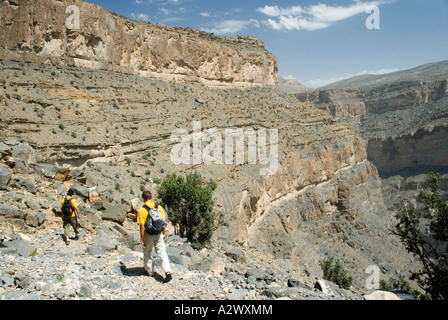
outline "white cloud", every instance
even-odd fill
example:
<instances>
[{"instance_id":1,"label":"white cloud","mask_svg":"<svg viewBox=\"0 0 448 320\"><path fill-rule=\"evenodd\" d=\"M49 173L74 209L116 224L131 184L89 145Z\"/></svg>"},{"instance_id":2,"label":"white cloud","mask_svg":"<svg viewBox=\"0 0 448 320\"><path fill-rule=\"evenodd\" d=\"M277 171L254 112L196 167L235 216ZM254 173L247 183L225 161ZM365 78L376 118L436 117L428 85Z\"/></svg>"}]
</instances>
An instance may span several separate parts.
<instances>
[{"instance_id":1,"label":"white cloud","mask_svg":"<svg viewBox=\"0 0 448 320\"><path fill-rule=\"evenodd\" d=\"M352 5L347 7L337 6L331 6L324 4L313 5L308 7L294 6L286 8L281 8L276 5L274 6L266 6L262 8L258 8L257 11L271 17L267 20L263 21L264 24L276 30L308 30L308 31L328 28L331 24L351 17L366 12L367 7L371 5L378 5L388 3L393 0L387 1L375 1L363 2L357 1Z\"/></svg>"},{"instance_id":2,"label":"white cloud","mask_svg":"<svg viewBox=\"0 0 448 320\"><path fill-rule=\"evenodd\" d=\"M144 4L150 4L167 5L175 5L180 4L181 0L135 0L135 4L141 5Z\"/></svg>"},{"instance_id":3,"label":"white cloud","mask_svg":"<svg viewBox=\"0 0 448 320\"><path fill-rule=\"evenodd\" d=\"M381 75L399 71L402 69L396 68L393 68L389 69L382 69L374 71L368 71L364 70L357 74L349 74L339 77L335 77L328 79L319 79L311 80L307 81L307 86L314 89L325 86L329 84L337 82L343 80L352 78L356 76L367 75L367 74L374 75Z\"/></svg>"},{"instance_id":4,"label":"white cloud","mask_svg":"<svg viewBox=\"0 0 448 320\"><path fill-rule=\"evenodd\" d=\"M211 28L202 28L201 30L206 32L213 33L218 35L229 34L234 34L241 31L245 30L247 27L252 26L259 27L260 25L259 21L254 19L249 19L251 20L224 20L217 23Z\"/></svg>"},{"instance_id":5,"label":"white cloud","mask_svg":"<svg viewBox=\"0 0 448 320\"><path fill-rule=\"evenodd\" d=\"M286 75L288 76L284 76L283 79L288 80L293 80L297 81L298 80L294 77L296 76L290 75Z\"/></svg>"},{"instance_id":6,"label":"white cloud","mask_svg":"<svg viewBox=\"0 0 448 320\"><path fill-rule=\"evenodd\" d=\"M273 6L269 6L267 5L263 8L258 8L257 11L265 14L272 17L287 16L294 15L298 15L302 14L304 10L303 8L299 6L295 6L288 8L279 8L277 5Z\"/></svg>"},{"instance_id":7,"label":"white cloud","mask_svg":"<svg viewBox=\"0 0 448 320\"><path fill-rule=\"evenodd\" d=\"M143 13L139 13L135 14L136 13L131 13L131 18L134 19L145 21L149 22L150 20L150 19L149 15Z\"/></svg>"}]
</instances>

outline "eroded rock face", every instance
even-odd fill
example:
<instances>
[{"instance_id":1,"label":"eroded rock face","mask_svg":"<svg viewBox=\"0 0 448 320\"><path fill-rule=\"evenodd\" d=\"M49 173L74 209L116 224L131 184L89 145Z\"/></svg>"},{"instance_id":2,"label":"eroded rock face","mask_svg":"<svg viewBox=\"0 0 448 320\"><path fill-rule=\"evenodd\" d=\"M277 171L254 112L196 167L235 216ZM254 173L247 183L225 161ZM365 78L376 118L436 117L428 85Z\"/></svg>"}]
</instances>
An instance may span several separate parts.
<instances>
[{"instance_id":1,"label":"eroded rock face","mask_svg":"<svg viewBox=\"0 0 448 320\"><path fill-rule=\"evenodd\" d=\"M65 22L65 2L46 0L31 2L15 0L3 2L0 8L4 26L0 52L2 84L0 88L1 103L7 107L0 109L0 128L4 137L29 143L33 148L36 162L52 162L73 166L69 178L96 189L105 198L118 200L140 194L143 189L156 190L157 185L169 172L183 175L197 170L206 180L213 179L218 185L215 196L217 210L224 212L225 223L217 232L239 243L314 268L329 254L341 259L346 255L353 259L357 275L368 265L380 260L392 270L398 270L409 261L402 247L390 248L395 238L385 239L387 218L384 214L377 169L367 160L366 145L360 137L343 125L334 121L331 115L272 88L258 87L243 90L237 89L217 90L209 86L240 87L275 83L276 62L257 39L222 38L191 30L163 27L129 20L84 2L66 2L80 7L80 31L66 29ZM272 176L260 176L260 169L266 165L258 164L174 164L170 156L173 146L171 135L176 129L184 129L191 133L195 122L201 122L202 131L213 128L221 132L228 128L258 131L262 129L278 129L279 169ZM105 217L92 210L90 224ZM161 81L157 79L189 80L185 83ZM1 147L6 159L9 148ZM334 252L334 245L338 246L339 253Z\"/></svg>"},{"instance_id":2,"label":"eroded rock face","mask_svg":"<svg viewBox=\"0 0 448 320\"><path fill-rule=\"evenodd\" d=\"M446 158L447 149L445 144L448 124L448 61L442 61L386 75L374 76L362 76L336 83L312 92L299 93L295 95L299 100L308 102L331 113L334 117L360 134L368 144L368 159L377 166L382 177L387 177L399 174L407 176L428 172L432 169L445 173L448 169Z\"/></svg>"},{"instance_id":3,"label":"eroded rock face","mask_svg":"<svg viewBox=\"0 0 448 320\"><path fill-rule=\"evenodd\" d=\"M448 150L446 147L446 142L448 138L448 126L442 126L429 130L420 129L415 134L404 135L395 139L390 138L384 141L380 139L373 139L369 141L367 150L372 155L371 159L382 173L383 177L388 177L397 174L407 177L419 174L424 174L432 171L430 170L445 172L448 166Z\"/></svg>"},{"instance_id":4,"label":"eroded rock face","mask_svg":"<svg viewBox=\"0 0 448 320\"><path fill-rule=\"evenodd\" d=\"M49 59L50 63L69 65L94 69L109 70L168 80L185 80L198 82L213 87L245 87L277 84L277 59L265 49L262 41L251 37L220 37L203 32L157 25L140 21L132 21L88 2L73 0L69 1L43 0L38 1L16 0L2 2L0 9L0 47L7 50L1 54L17 59L43 62ZM71 4L79 8L79 30L75 24L78 12L67 10Z\"/></svg>"},{"instance_id":5,"label":"eroded rock face","mask_svg":"<svg viewBox=\"0 0 448 320\"><path fill-rule=\"evenodd\" d=\"M448 98L447 80L436 80L432 81L405 81L373 86L365 88L354 89L350 88L343 88L323 90L318 90L310 92L299 93L295 96L301 101L311 103L317 107L330 112L333 116L338 118L357 117L367 114L379 114L413 107Z\"/></svg>"}]
</instances>

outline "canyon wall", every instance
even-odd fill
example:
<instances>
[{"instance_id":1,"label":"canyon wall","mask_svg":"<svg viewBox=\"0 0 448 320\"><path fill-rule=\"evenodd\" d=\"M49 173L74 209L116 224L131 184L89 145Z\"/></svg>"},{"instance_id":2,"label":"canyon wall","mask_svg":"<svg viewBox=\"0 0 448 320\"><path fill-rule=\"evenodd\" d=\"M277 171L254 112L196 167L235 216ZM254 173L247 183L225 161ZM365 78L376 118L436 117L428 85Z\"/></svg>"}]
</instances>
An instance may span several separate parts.
<instances>
[{"instance_id":1,"label":"canyon wall","mask_svg":"<svg viewBox=\"0 0 448 320\"><path fill-rule=\"evenodd\" d=\"M360 134L368 144L368 159L378 167L380 175L387 177L397 174L408 176L428 172L433 169L444 173L448 172L446 137L448 122L448 62L444 61L386 75L374 76L362 76L336 83L311 92L299 93L295 95L300 101L311 103L319 108L327 111L340 121Z\"/></svg>"},{"instance_id":2,"label":"canyon wall","mask_svg":"<svg viewBox=\"0 0 448 320\"><path fill-rule=\"evenodd\" d=\"M136 199L145 188L156 192L158 184L170 173L183 175L197 170L206 180L212 179L218 186L214 194L216 209L223 214L224 222L216 233L237 243L307 267L319 273L319 262L331 256L341 260L356 274L357 283L362 287L365 267L373 264L382 266L386 272L407 272L412 261L406 251L389 231L392 219L385 208L377 169L367 158L366 143L355 131L334 120L331 115L276 89L276 59L264 49L261 41L251 38L223 38L192 30L166 27L129 20L86 2L45 0L37 1L6 0L1 2L0 100L2 167L12 167L7 172L13 186L6 184L5 188L20 188L22 173L45 195L45 183L51 183L55 189L77 183L95 189L102 198L122 204ZM244 164L206 163L175 164L170 156L174 145L172 134L177 130L193 131L194 123L201 123L202 131L213 129L221 133L230 128L246 130L277 130L279 169L271 175L260 175L260 169L267 167L258 158L255 164L248 162L246 148ZM33 150L33 164L8 155L9 145L30 144ZM69 3L80 7L80 30L67 29L65 9ZM86 202L83 213L88 221L94 221L94 214ZM57 181L51 172L65 172ZM38 176L43 174L46 178L44 183Z\"/></svg>"},{"instance_id":3,"label":"canyon wall","mask_svg":"<svg viewBox=\"0 0 448 320\"><path fill-rule=\"evenodd\" d=\"M214 194L216 210L223 213L225 223L216 233L245 246L303 265L313 272L319 272L319 262L329 256L337 258L351 266L352 272L358 275L357 281L362 287L364 270L369 265L382 263L389 270L406 272L410 259L395 237L387 236L391 218L385 209L377 169L367 160L366 143L356 133L337 122L327 113L272 88L228 89L212 89L196 83L167 82L106 70L90 71L74 67L2 60L1 64L0 111L2 140L10 144L16 141L31 144L36 164L28 166L18 159L14 162L17 174L24 172L41 174L42 170L50 177L61 169L65 185L77 183L93 188L103 197L127 202L139 196L142 189L151 189L156 195L157 185L168 173L184 174L197 171L207 180L212 179L218 186ZM268 166L261 163L249 164L246 155L244 164L193 164L173 164L170 154L176 144L170 137L177 128L192 133L194 122L201 122L203 136L206 130L213 128L222 133L228 128L247 130L278 129L278 169L273 175L261 176L259 170ZM86 209L83 213L88 219L93 213ZM36 185L40 179L30 175ZM12 165L13 161L6 156L5 161Z\"/></svg>"},{"instance_id":4,"label":"canyon wall","mask_svg":"<svg viewBox=\"0 0 448 320\"><path fill-rule=\"evenodd\" d=\"M84 1L72 0L67 1L47 0L32 1L24 0L3 0L0 6L0 48L4 49L2 56L24 61L47 62L55 64L65 64L84 68L109 70L135 74L140 76L170 80L182 80L198 82L213 87L243 87L273 85L277 84L277 59L265 49L262 41L252 37L221 37L211 34L190 29L169 27L140 21L134 21ZM70 10L69 5L78 8L79 12Z\"/></svg>"}]
</instances>

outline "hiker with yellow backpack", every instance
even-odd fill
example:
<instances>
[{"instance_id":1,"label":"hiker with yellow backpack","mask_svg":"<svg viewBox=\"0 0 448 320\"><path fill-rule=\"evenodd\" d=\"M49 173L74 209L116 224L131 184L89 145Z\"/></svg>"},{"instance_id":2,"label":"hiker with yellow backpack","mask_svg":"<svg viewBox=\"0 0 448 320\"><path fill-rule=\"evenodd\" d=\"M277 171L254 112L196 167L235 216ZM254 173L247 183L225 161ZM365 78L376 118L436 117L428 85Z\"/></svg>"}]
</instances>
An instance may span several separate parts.
<instances>
[{"instance_id":1,"label":"hiker with yellow backpack","mask_svg":"<svg viewBox=\"0 0 448 320\"><path fill-rule=\"evenodd\" d=\"M75 234L75 240L79 240L79 227L78 220L80 219L78 206L76 201L73 197L74 193L73 189L69 189L65 198L61 202L61 206L63 225L65 241L66 245L69 245L69 239L71 226L74 230Z\"/></svg>"},{"instance_id":2,"label":"hiker with yellow backpack","mask_svg":"<svg viewBox=\"0 0 448 320\"><path fill-rule=\"evenodd\" d=\"M154 247L162 262L162 266L165 272L165 281L169 282L172 278L171 269L169 259L166 250L165 242L167 217L165 212L161 206L155 204L152 200L152 195L150 191L145 191L141 194L145 205L137 212L137 222L140 227L141 242L144 255L144 268L151 277L154 273L154 262L152 259L151 254L153 247Z\"/></svg>"}]
</instances>

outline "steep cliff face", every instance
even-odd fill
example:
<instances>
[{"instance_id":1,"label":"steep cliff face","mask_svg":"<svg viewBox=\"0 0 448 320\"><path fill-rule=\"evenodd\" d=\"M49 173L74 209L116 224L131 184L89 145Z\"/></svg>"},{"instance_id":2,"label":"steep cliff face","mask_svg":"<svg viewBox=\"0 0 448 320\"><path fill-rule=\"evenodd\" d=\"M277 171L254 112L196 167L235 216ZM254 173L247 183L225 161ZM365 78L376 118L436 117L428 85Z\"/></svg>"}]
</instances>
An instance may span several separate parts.
<instances>
[{"instance_id":1,"label":"steep cliff face","mask_svg":"<svg viewBox=\"0 0 448 320\"><path fill-rule=\"evenodd\" d=\"M295 94L299 100L311 103L329 112L336 118L360 134L368 144L368 159L377 166L381 175L386 177L396 174L403 174L407 176L427 172L431 169L436 169L444 173L448 171L448 163L445 159L448 151L445 143L448 124L448 61L419 66L410 70L402 71L388 75L374 76L363 76L333 84L313 92Z\"/></svg>"},{"instance_id":2,"label":"steep cliff face","mask_svg":"<svg viewBox=\"0 0 448 320\"><path fill-rule=\"evenodd\" d=\"M414 135L404 135L394 139L390 138L385 141L378 139L373 139L368 142L368 152L371 156L371 161L377 164L378 169L382 172L384 176L390 176L398 174L408 177L414 175L428 173L432 170L439 172L446 172L448 168L448 148L445 146L448 138L448 127L445 126L441 127L437 127L431 131L427 131L423 129L418 130Z\"/></svg>"},{"instance_id":3,"label":"steep cliff face","mask_svg":"<svg viewBox=\"0 0 448 320\"><path fill-rule=\"evenodd\" d=\"M276 58L265 49L262 41L251 37L220 37L210 34L189 29L176 28L129 20L88 2L73 0L66 1L48 0L31 1L23 0L6 0L1 2L0 13L0 47L6 50L3 54L19 59L43 62L52 57L49 61L55 64L66 64L78 67L118 71L147 77L171 80L185 80L199 82L212 87L245 87L276 84L277 63ZM75 6L76 11L71 10L70 6Z\"/></svg>"},{"instance_id":4,"label":"steep cliff face","mask_svg":"<svg viewBox=\"0 0 448 320\"><path fill-rule=\"evenodd\" d=\"M405 109L441 100L448 97L448 80L427 81L399 82L366 88L354 89L350 88L344 89L335 89L321 90L310 92L299 93L295 96L301 101L312 103L321 109L328 111L335 117L342 118L362 116L366 114L381 114L390 111Z\"/></svg>"},{"instance_id":5,"label":"steep cliff face","mask_svg":"<svg viewBox=\"0 0 448 320\"><path fill-rule=\"evenodd\" d=\"M55 163L67 166L65 177L73 183L82 183L116 200L137 198L142 188L156 190L156 185L169 173L183 174L198 170L207 180L212 179L219 185L214 195L217 210L223 212L227 224L218 230L218 234L227 236L240 244L307 266L315 273L319 270L318 263L329 255L353 264L353 273L359 274L359 285L363 285L363 271L369 265L381 260L389 270L404 270L409 260L395 238L384 239L389 219L384 207L377 170L367 159L366 145L360 137L346 127L336 122L326 112L299 102L292 96L284 94L273 88L229 89L211 89L199 84L160 81L104 70L92 72L69 66L58 66L8 61L2 61L0 95L1 134L4 139L10 138L30 143L34 149L36 162ZM210 128L222 133L229 128L256 131L274 129L278 130L278 154L279 168L273 175L261 176L259 171L270 164L249 164L247 159L248 145L245 145L245 160L243 164L193 164L174 164L170 155L176 143L171 139L173 131L183 129L191 134L199 121L203 136ZM390 260L387 256L392 251L399 258ZM379 241L383 242L382 250L376 250ZM267 139L269 155L271 138L268 134ZM23 169L17 160L17 171ZM89 218L91 212L83 212Z\"/></svg>"},{"instance_id":6,"label":"steep cliff face","mask_svg":"<svg viewBox=\"0 0 448 320\"><path fill-rule=\"evenodd\" d=\"M377 170L367 159L366 144L354 131L335 121L331 115L266 85L275 84L276 62L257 39L223 38L191 30L157 26L129 20L85 2L65 2L50 0L34 1L8 0L0 6L2 23L0 83L0 124L2 140L8 142L1 145L3 166L13 166L14 174L45 174L55 186L62 181L53 181L52 170L61 169L65 175L58 178L68 185L79 183L95 188L101 196L124 202L137 197L144 188L155 191L158 183L169 173L183 174L198 171L206 179L212 179L219 185L214 195L217 210L223 212L226 223L217 232L241 244L295 263L305 264L313 271L318 270L318 262L330 255L349 263L362 288L365 267L372 264L380 265L391 272L407 270L410 259L395 237L389 235L390 218L385 210ZM205 163L205 148L199 152L201 162L195 161L193 136L200 136L204 147L210 143L210 132L220 133L224 139L226 128L258 133L257 147L269 153L278 147L278 169L270 175L260 175L261 170L273 163L263 163L258 152L256 163L249 163L249 142L244 144L243 163ZM28 165L3 153L15 141L27 142L33 147L35 160L41 165ZM190 140L183 146L191 152L187 163L175 163L171 156L176 143L172 133L182 130ZM80 9L80 30L67 29L65 23L66 4L76 4ZM260 131L275 130L279 139L275 143L271 134L260 140ZM95 220L92 210L85 210L86 221ZM45 192L45 185L37 178L35 183ZM224 141L215 141L215 146L224 146ZM255 86L244 90L231 87ZM159 79L185 80L189 81L163 81ZM199 123L201 132L194 132ZM61 166L54 169L53 162Z\"/></svg>"}]
</instances>

